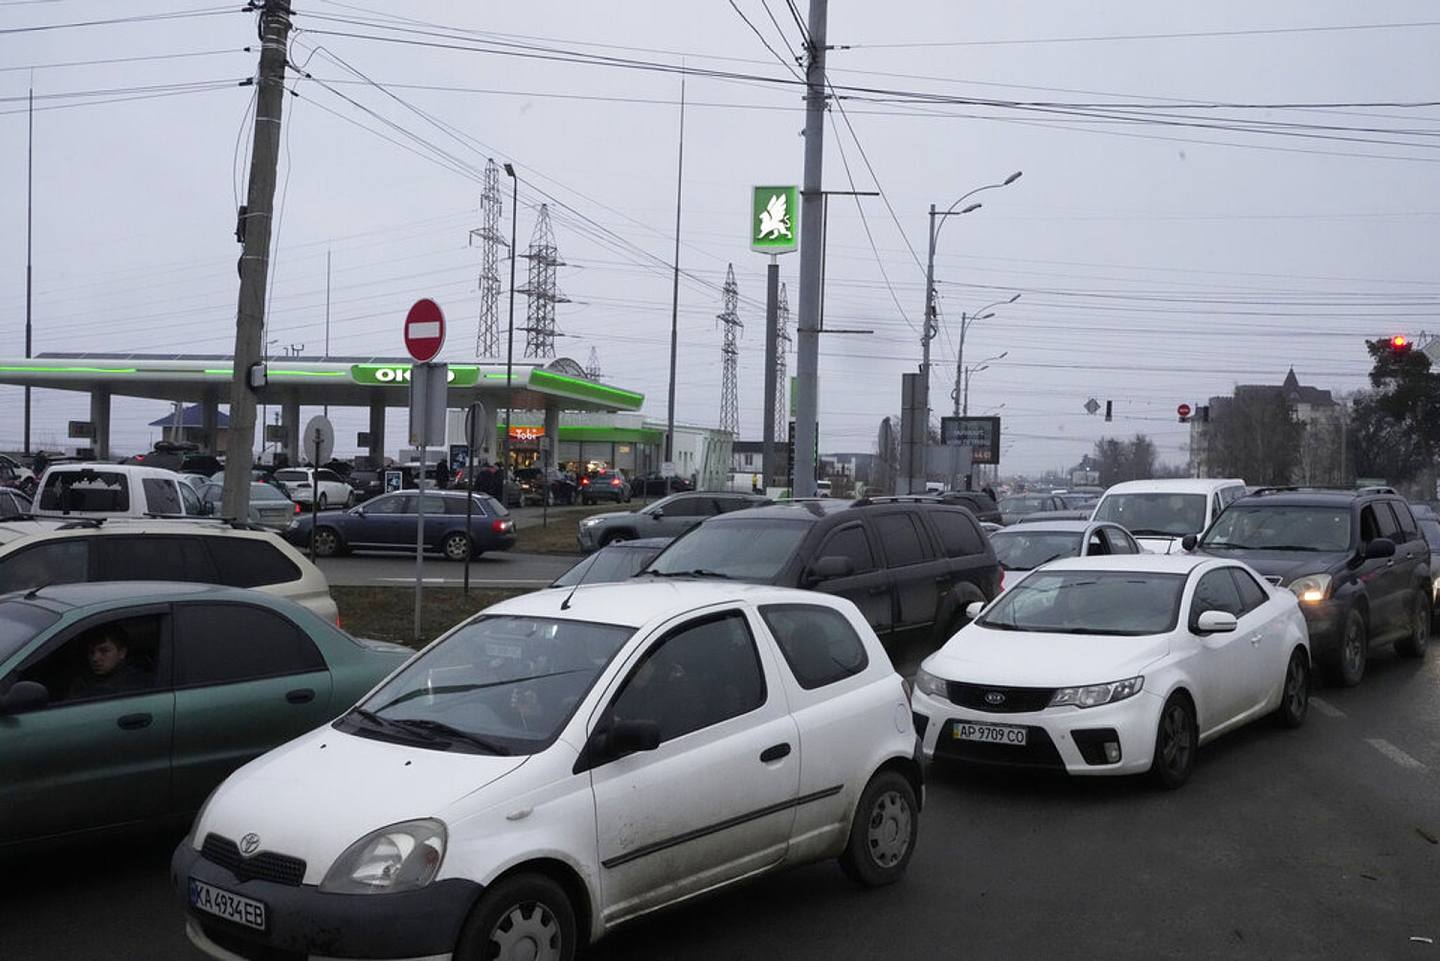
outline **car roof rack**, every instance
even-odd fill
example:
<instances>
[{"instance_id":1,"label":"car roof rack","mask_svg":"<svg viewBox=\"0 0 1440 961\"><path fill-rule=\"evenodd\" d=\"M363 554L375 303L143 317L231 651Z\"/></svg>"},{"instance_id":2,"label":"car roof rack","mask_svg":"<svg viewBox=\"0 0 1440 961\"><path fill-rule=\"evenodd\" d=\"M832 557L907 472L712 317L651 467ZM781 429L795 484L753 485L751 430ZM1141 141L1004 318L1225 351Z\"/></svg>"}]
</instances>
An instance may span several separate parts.
<instances>
[{"instance_id":1,"label":"car roof rack","mask_svg":"<svg viewBox=\"0 0 1440 961\"><path fill-rule=\"evenodd\" d=\"M1398 493L1393 487L1386 485L1375 485L1373 486L1367 486L1356 489L1356 494L1382 494L1397 495Z\"/></svg>"},{"instance_id":2,"label":"car roof rack","mask_svg":"<svg viewBox=\"0 0 1440 961\"><path fill-rule=\"evenodd\" d=\"M1281 493L1324 493L1354 496L1366 494L1390 494L1394 495L1398 493L1393 487L1379 485L1354 488L1290 485L1280 486L1262 486L1248 492L1247 496L1256 496Z\"/></svg>"},{"instance_id":3,"label":"car roof rack","mask_svg":"<svg viewBox=\"0 0 1440 961\"><path fill-rule=\"evenodd\" d=\"M56 530L98 529L104 525L106 518L100 517L85 517L70 520L60 525ZM49 518L36 518L39 519L51 519Z\"/></svg>"},{"instance_id":4,"label":"car roof rack","mask_svg":"<svg viewBox=\"0 0 1440 961\"><path fill-rule=\"evenodd\" d=\"M851 505L856 507L895 503L925 503L936 504L943 503L943 499L939 495L931 494L923 495L907 494L905 495L883 495L871 497L863 497L854 501Z\"/></svg>"}]
</instances>

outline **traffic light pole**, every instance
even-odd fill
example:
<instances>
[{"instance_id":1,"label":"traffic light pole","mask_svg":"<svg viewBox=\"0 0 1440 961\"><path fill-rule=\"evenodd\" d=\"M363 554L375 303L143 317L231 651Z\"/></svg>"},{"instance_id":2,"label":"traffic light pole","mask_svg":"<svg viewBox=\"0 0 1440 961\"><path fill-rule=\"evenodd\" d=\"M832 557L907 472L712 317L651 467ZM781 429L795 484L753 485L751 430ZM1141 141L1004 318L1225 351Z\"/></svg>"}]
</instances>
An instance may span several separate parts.
<instances>
[{"instance_id":1,"label":"traffic light pole","mask_svg":"<svg viewBox=\"0 0 1440 961\"><path fill-rule=\"evenodd\" d=\"M806 109L800 255L800 278L797 335L796 421L795 432L796 461L792 492L795 497L813 497L816 491L817 457L818 375L822 241L822 181L825 102L825 67L828 0L810 0L808 19L809 46L806 73Z\"/></svg>"}]
</instances>

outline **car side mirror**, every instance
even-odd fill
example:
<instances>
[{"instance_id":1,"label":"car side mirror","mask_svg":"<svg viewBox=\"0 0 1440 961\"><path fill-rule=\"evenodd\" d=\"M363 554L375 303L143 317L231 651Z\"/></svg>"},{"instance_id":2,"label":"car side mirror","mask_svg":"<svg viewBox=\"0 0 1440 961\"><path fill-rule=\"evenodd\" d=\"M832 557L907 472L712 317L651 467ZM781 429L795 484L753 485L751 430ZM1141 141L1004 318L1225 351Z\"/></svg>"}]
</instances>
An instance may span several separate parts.
<instances>
[{"instance_id":1,"label":"car side mirror","mask_svg":"<svg viewBox=\"0 0 1440 961\"><path fill-rule=\"evenodd\" d=\"M366 514L365 508L361 505L354 508L352 513L353 513L357 516L364 517Z\"/></svg>"},{"instance_id":2,"label":"car side mirror","mask_svg":"<svg viewBox=\"0 0 1440 961\"><path fill-rule=\"evenodd\" d=\"M1365 559L1383 559L1393 557L1396 552L1396 545L1390 538L1378 537L1368 542L1365 547L1364 554Z\"/></svg>"},{"instance_id":3,"label":"car side mirror","mask_svg":"<svg viewBox=\"0 0 1440 961\"><path fill-rule=\"evenodd\" d=\"M1205 634L1228 633L1237 630L1238 620L1234 614L1219 610L1211 610L1200 613L1196 623L1196 633Z\"/></svg>"},{"instance_id":4,"label":"car side mirror","mask_svg":"<svg viewBox=\"0 0 1440 961\"><path fill-rule=\"evenodd\" d=\"M967 619L973 621L982 613L987 603L980 601L974 601L967 605L965 609L965 614Z\"/></svg>"},{"instance_id":5,"label":"car side mirror","mask_svg":"<svg viewBox=\"0 0 1440 961\"><path fill-rule=\"evenodd\" d=\"M810 569L810 579L815 583L848 576L854 572L854 563L849 557L832 555L819 558Z\"/></svg>"},{"instance_id":6,"label":"car side mirror","mask_svg":"<svg viewBox=\"0 0 1440 961\"><path fill-rule=\"evenodd\" d=\"M1181 540L1182 549L1188 552L1193 551L1199 541L1198 535L1191 533L1185 535Z\"/></svg>"},{"instance_id":7,"label":"car side mirror","mask_svg":"<svg viewBox=\"0 0 1440 961\"><path fill-rule=\"evenodd\" d=\"M664 516L663 510L657 509L650 512L653 519L656 520L662 519Z\"/></svg>"},{"instance_id":8,"label":"car side mirror","mask_svg":"<svg viewBox=\"0 0 1440 961\"><path fill-rule=\"evenodd\" d=\"M0 701L0 715L8 715L22 713L46 707L50 701L49 691L44 685L33 681L19 681L13 685Z\"/></svg>"},{"instance_id":9,"label":"car side mirror","mask_svg":"<svg viewBox=\"0 0 1440 961\"><path fill-rule=\"evenodd\" d=\"M633 753L657 750L661 740L658 722L651 720L622 720L615 722L607 728L598 729L593 733L581 759L581 765L576 768L577 772L614 760Z\"/></svg>"}]
</instances>

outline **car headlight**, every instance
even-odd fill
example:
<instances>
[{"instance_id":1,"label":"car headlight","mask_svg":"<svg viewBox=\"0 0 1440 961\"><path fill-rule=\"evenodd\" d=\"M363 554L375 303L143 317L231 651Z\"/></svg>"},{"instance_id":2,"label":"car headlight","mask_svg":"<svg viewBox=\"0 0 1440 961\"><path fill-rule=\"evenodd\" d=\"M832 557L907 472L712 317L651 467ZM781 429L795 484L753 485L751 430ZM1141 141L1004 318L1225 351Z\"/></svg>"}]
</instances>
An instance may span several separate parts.
<instances>
[{"instance_id":1,"label":"car headlight","mask_svg":"<svg viewBox=\"0 0 1440 961\"><path fill-rule=\"evenodd\" d=\"M446 827L437 819L420 819L400 823L377 830L355 842L335 861L320 886L321 892L348 894L382 894L418 889L433 882L442 862L446 844Z\"/></svg>"},{"instance_id":2,"label":"car headlight","mask_svg":"<svg viewBox=\"0 0 1440 961\"><path fill-rule=\"evenodd\" d=\"M947 682L923 669L917 669L914 681L915 688L932 697L947 698Z\"/></svg>"},{"instance_id":3,"label":"car headlight","mask_svg":"<svg viewBox=\"0 0 1440 961\"><path fill-rule=\"evenodd\" d=\"M601 523L602 519L598 517L588 518L581 522L581 527L589 528Z\"/></svg>"},{"instance_id":4,"label":"car headlight","mask_svg":"<svg viewBox=\"0 0 1440 961\"><path fill-rule=\"evenodd\" d=\"M1332 576L1328 574L1315 574L1297 578L1288 585L1288 589L1294 593L1303 603L1317 603L1326 599L1329 593L1332 581Z\"/></svg>"},{"instance_id":5,"label":"car headlight","mask_svg":"<svg viewBox=\"0 0 1440 961\"><path fill-rule=\"evenodd\" d=\"M1143 677L1138 676L1119 681L1087 686L1062 688L1056 691L1049 706L1073 705L1082 708L1094 707L1126 699L1140 692L1143 686Z\"/></svg>"}]
</instances>

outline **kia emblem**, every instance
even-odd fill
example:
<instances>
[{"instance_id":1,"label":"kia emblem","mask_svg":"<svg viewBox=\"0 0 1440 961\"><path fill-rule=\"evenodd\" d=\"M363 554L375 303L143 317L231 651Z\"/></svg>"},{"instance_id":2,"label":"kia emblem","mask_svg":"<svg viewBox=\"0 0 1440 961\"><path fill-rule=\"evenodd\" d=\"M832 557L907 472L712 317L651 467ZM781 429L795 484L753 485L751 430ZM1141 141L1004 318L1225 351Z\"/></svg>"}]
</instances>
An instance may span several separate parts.
<instances>
[{"instance_id":1,"label":"kia emblem","mask_svg":"<svg viewBox=\"0 0 1440 961\"><path fill-rule=\"evenodd\" d=\"M985 700L987 704L994 705L999 705L1004 703L1006 698L1003 693L996 691L990 691L985 694Z\"/></svg>"},{"instance_id":2,"label":"kia emblem","mask_svg":"<svg viewBox=\"0 0 1440 961\"><path fill-rule=\"evenodd\" d=\"M258 834L251 832L243 836L240 843L240 850L243 856L249 857L255 854L259 849L261 840Z\"/></svg>"}]
</instances>

